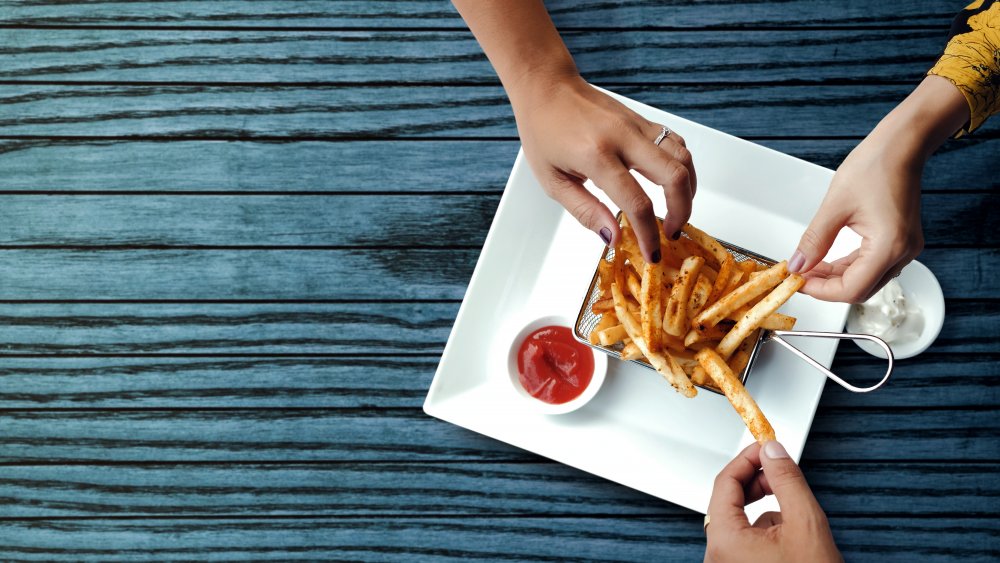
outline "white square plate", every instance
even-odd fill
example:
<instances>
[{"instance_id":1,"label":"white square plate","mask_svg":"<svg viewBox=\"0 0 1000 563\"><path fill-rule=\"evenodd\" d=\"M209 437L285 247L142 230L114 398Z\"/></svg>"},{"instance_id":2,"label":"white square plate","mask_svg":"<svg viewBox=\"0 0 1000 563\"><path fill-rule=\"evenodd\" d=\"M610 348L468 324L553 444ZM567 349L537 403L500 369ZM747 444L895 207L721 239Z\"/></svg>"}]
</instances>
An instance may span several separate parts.
<instances>
[{"instance_id":1,"label":"white square plate","mask_svg":"<svg viewBox=\"0 0 1000 563\"><path fill-rule=\"evenodd\" d=\"M549 417L529 411L510 388L504 356L510 339L528 319L552 313L575 319L603 248L600 240L543 193L523 156L519 154L425 402L424 412L438 418L697 511L705 513L716 473L753 439L725 397L703 391L692 399L683 398L651 370L611 359L605 385L590 403L573 413ZM682 134L693 155L699 180L691 223L729 242L779 260L789 257L822 198L833 174L828 170L616 95L629 108ZM799 460L826 378L776 345L765 345L746 385L774 426L778 438L794 458ZM841 332L849 305L819 301L800 294L793 297L781 311L798 317L796 329ZM796 345L829 368L838 342L825 339L799 339ZM829 256L842 256L857 246L857 235L845 229ZM640 178L661 217L666 211L661 189ZM752 514L773 508L772 499L764 499L747 511ZM594 191L615 213L618 209L598 190Z\"/></svg>"}]
</instances>

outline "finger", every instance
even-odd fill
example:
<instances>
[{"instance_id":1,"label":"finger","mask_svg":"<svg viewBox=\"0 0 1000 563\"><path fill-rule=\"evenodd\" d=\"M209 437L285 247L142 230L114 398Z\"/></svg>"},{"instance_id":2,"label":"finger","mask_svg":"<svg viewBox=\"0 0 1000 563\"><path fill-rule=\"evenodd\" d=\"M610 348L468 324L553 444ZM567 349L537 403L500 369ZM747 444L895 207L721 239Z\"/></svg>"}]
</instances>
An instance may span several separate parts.
<instances>
[{"instance_id":1,"label":"finger","mask_svg":"<svg viewBox=\"0 0 1000 563\"><path fill-rule=\"evenodd\" d=\"M664 221L664 232L672 238L679 237L680 231L690 217L693 197L692 184L694 167L690 153L686 148L666 138L659 147L646 141L638 136L628 147L624 157L626 164L660 186L664 193L668 211Z\"/></svg>"},{"instance_id":2,"label":"finger","mask_svg":"<svg viewBox=\"0 0 1000 563\"><path fill-rule=\"evenodd\" d=\"M829 196L823 202L807 228L803 233L797 248L788 262L788 268L790 272L795 273L807 272L824 258L847 219L847 211L841 208L840 204L830 200Z\"/></svg>"},{"instance_id":3,"label":"finger","mask_svg":"<svg viewBox=\"0 0 1000 563\"><path fill-rule=\"evenodd\" d=\"M860 252L856 250L849 255L830 263L822 262L803 275L806 281L805 285L800 290L801 293L812 296L819 294L829 293L835 291L832 287L826 287L831 280L837 280L837 284L842 283L838 280L843 276L843 274L857 258Z\"/></svg>"},{"instance_id":4,"label":"finger","mask_svg":"<svg viewBox=\"0 0 1000 563\"><path fill-rule=\"evenodd\" d=\"M808 290L808 294L820 300L853 303L860 303L867 300L880 280L885 276L887 271L899 261L897 257L892 256L890 249L876 247L863 240L862 247L855 258L839 277L828 277L822 285L815 285Z\"/></svg>"},{"instance_id":5,"label":"finger","mask_svg":"<svg viewBox=\"0 0 1000 563\"><path fill-rule=\"evenodd\" d=\"M694 166L692 153L688 149L685 140L675 131L671 131L669 135L660 143L659 148L671 157L685 165L690 174L690 180L692 196L697 192L697 180L696 167Z\"/></svg>"},{"instance_id":6,"label":"finger","mask_svg":"<svg viewBox=\"0 0 1000 563\"><path fill-rule=\"evenodd\" d=\"M777 500L784 516L788 516L789 521L796 521L813 522L820 516L825 516L798 466L790 457L781 444L775 441L768 441L761 447L760 460L769 485Z\"/></svg>"},{"instance_id":7,"label":"finger","mask_svg":"<svg viewBox=\"0 0 1000 563\"><path fill-rule=\"evenodd\" d=\"M752 525L753 528L765 529L782 523L782 516L781 512L773 511L762 513Z\"/></svg>"},{"instance_id":8,"label":"finger","mask_svg":"<svg viewBox=\"0 0 1000 563\"><path fill-rule=\"evenodd\" d=\"M766 474L762 471L758 471L750 483L745 489L745 502L748 504L755 502L766 496L774 494L767 480Z\"/></svg>"},{"instance_id":9,"label":"finger","mask_svg":"<svg viewBox=\"0 0 1000 563\"><path fill-rule=\"evenodd\" d=\"M620 238L620 228L614 214L578 181L564 176L550 179L545 188L546 193L556 201L574 217L579 223L599 236L606 245L615 246Z\"/></svg>"},{"instance_id":10,"label":"finger","mask_svg":"<svg viewBox=\"0 0 1000 563\"><path fill-rule=\"evenodd\" d=\"M737 530L748 528L750 524L744 511L746 503L745 488L752 480L760 467L759 444L754 443L738 454L730 463L725 466L715 479L713 490L709 505L708 512L712 519L708 534L716 533L727 534Z\"/></svg>"},{"instance_id":11,"label":"finger","mask_svg":"<svg viewBox=\"0 0 1000 563\"><path fill-rule=\"evenodd\" d=\"M893 279L899 276L902 271L912 260L910 257L905 257L887 270L886 274L875 285L870 291L869 295L864 299L866 301L883 288L888 283Z\"/></svg>"},{"instance_id":12,"label":"finger","mask_svg":"<svg viewBox=\"0 0 1000 563\"><path fill-rule=\"evenodd\" d=\"M593 170L588 172L590 179L608 194L615 203L625 212L635 233L645 261L657 264L661 259L659 229L650 199L622 162L614 158L608 158L596 164Z\"/></svg>"}]
</instances>

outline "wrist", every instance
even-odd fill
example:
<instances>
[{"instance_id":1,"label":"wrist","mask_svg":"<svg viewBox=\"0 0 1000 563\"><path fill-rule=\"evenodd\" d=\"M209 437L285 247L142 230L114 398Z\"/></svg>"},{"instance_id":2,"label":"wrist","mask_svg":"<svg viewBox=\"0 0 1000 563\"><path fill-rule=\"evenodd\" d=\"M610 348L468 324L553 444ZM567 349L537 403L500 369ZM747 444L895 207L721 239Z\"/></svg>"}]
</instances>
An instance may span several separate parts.
<instances>
[{"instance_id":1,"label":"wrist","mask_svg":"<svg viewBox=\"0 0 1000 563\"><path fill-rule=\"evenodd\" d=\"M887 154L911 165L922 166L935 150L951 137L968 121L969 113L967 102L955 86L945 79L937 76L928 76L916 89L884 118L868 138L877 141L886 149Z\"/></svg>"},{"instance_id":2,"label":"wrist","mask_svg":"<svg viewBox=\"0 0 1000 563\"><path fill-rule=\"evenodd\" d=\"M554 98L559 90L574 88L584 83L572 59L567 53L566 59L558 57L531 65L527 65L513 76L503 77L502 82L514 109L515 113L527 106L535 106L541 101Z\"/></svg>"}]
</instances>

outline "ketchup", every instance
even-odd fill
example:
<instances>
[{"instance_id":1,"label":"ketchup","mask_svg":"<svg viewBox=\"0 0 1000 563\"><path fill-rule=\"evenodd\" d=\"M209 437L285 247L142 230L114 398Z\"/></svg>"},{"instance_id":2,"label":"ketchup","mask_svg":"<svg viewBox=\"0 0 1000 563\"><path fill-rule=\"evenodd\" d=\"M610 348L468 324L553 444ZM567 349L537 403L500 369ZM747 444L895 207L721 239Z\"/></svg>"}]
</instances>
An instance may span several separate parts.
<instances>
[{"instance_id":1,"label":"ketchup","mask_svg":"<svg viewBox=\"0 0 1000 563\"><path fill-rule=\"evenodd\" d=\"M569 328L560 326L546 326L535 331L527 336L520 346L518 354L518 364L519 380L523 388L532 396L547 403L554 404L562 404L578 397L590 383L594 372L594 359L591 349L577 341Z\"/></svg>"}]
</instances>

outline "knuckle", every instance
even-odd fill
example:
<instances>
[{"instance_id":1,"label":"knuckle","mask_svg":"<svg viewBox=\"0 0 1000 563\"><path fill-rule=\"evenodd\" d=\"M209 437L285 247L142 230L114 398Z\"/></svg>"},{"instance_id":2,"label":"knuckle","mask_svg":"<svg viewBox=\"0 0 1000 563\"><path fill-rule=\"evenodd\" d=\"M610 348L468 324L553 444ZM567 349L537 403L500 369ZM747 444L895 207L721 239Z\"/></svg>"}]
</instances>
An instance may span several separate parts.
<instances>
[{"instance_id":1,"label":"knuckle","mask_svg":"<svg viewBox=\"0 0 1000 563\"><path fill-rule=\"evenodd\" d=\"M676 149L674 155L675 159L686 167L691 165L693 161L691 153L686 147L681 146Z\"/></svg>"},{"instance_id":2,"label":"knuckle","mask_svg":"<svg viewBox=\"0 0 1000 563\"><path fill-rule=\"evenodd\" d=\"M577 220L581 224L587 228L592 230L597 227L598 217L597 209L590 202L584 201L573 206L568 210Z\"/></svg>"},{"instance_id":3,"label":"knuckle","mask_svg":"<svg viewBox=\"0 0 1000 563\"><path fill-rule=\"evenodd\" d=\"M865 302L868 298L868 294L864 292L857 288L849 288L845 290L843 297L845 301L856 304Z\"/></svg>"},{"instance_id":4,"label":"knuckle","mask_svg":"<svg viewBox=\"0 0 1000 563\"><path fill-rule=\"evenodd\" d=\"M675 132L672 131L671 136L673 139L683 147L686 147L686 142L684 138L680 135Z\"/></svg>"},{"instance_id":5,"label":"knuckle","mask_svg":"<svg viewBox=\"0 0 1000 563\"><path fill-rule=\"evenodd\" d=\"M820 246L821 240L819 234L811 227L805 230L802 235L800 241L800 247L809 251L816 251Z\"/></svg>"},{"instance_id":6,"label":"knuckle","mask_svg":"<svg viewBox=\"0 0 1000 563\"><path fill-rule=\"evenodd\" d=\"M685 187L689 184L690 174L687 168L675 160L671 165L668 178L670 184L677 187Z\"/></svg>"},{"instance_id":7,"label":"knuckle","mask_svg":"<svg viewBox=\"0 0 1000 563\"><path fill-rule=\"evenodd\" d=\"M637 218L644 218L652 215L654 211L652 202L650 200L645 194L640 192L640 193L629 196L625 208Z\"/></svg>"}]
</instances>

